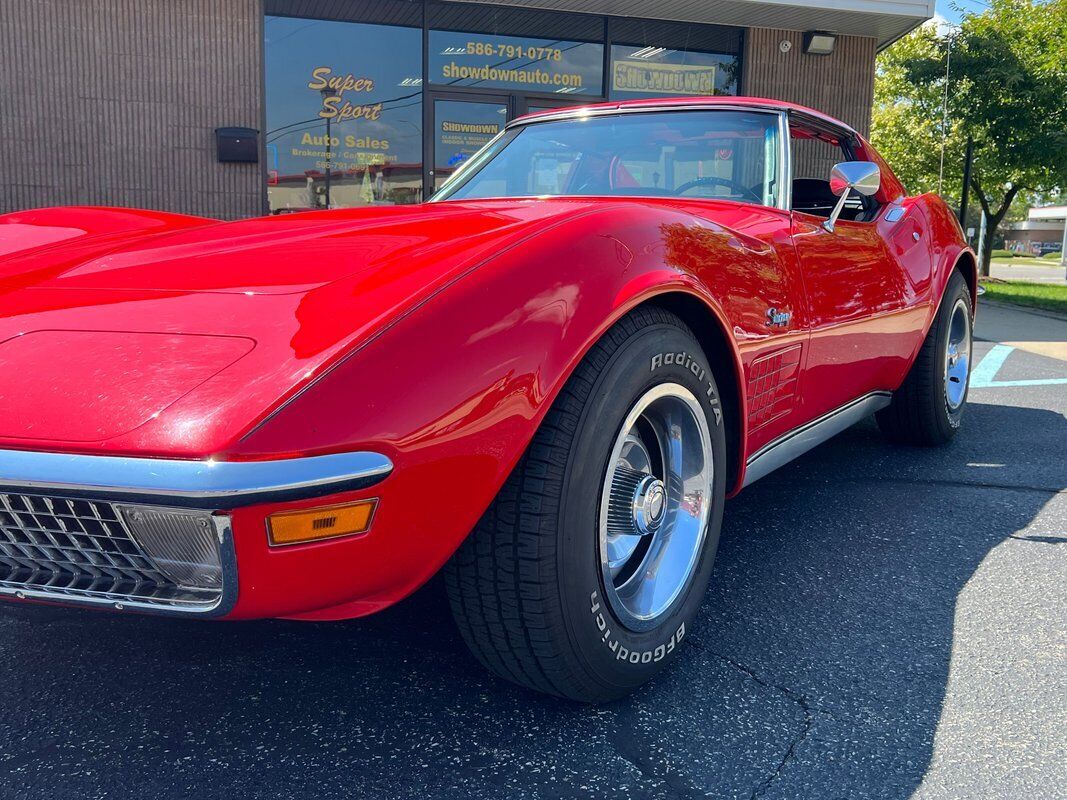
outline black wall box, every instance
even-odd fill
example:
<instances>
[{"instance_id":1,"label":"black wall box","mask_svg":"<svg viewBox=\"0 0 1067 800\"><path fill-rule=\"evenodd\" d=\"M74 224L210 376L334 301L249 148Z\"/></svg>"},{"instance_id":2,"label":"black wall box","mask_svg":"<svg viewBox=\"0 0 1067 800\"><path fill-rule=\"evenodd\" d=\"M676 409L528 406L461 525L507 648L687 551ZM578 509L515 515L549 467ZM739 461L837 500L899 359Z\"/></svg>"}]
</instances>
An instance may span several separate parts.
<instances>
[{"instance_id":1,"label":"black wall box","mask_svg":"<svg viewBox=\"0 0 1067 800\"><path fill-rule=\"evenodd\" d=\"M255 163L259 161L258 129L243 127L222 127L215 129L218 161L224 163Z\"/></svg>"}]
</instances>

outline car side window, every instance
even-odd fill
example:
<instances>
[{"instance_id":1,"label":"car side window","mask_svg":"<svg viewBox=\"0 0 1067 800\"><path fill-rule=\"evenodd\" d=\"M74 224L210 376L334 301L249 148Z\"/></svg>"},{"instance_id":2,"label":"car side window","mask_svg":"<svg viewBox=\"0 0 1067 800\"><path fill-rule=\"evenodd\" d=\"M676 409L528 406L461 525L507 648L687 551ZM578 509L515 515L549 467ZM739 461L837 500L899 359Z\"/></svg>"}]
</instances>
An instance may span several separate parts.
<instances>
[{"instance_id":1,"label":"car side window","mask_svg":"<svg viewBox=\"0 0 1067 800\"><path fill-rule=\"evenodd\" d=\"M837 163L854 160L846 140L830 132L794 123L791 127L792 169L792 209L823 218L828 219L838 199L830 189L829 177L831 169ZM873 200L863 198L853 193L846 201L840 219L854 221L869 221L876 215L877 205Z\"/></svg>"}]
</instances>

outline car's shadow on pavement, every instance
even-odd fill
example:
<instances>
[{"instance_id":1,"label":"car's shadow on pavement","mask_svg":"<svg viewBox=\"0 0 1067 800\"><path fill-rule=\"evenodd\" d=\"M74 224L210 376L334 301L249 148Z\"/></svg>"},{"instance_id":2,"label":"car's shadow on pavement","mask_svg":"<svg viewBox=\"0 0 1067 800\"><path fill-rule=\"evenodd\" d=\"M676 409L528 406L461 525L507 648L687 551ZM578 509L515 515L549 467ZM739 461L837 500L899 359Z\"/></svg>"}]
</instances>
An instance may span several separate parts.
<instances>
[{"instance_id":1,"label":"car's shadow on pavement","mask_svg":"<svg viewBox=\"0 0 1067 800\"><path fill-rule=\"evenodd\" d=\"M972 404L965 430L952 446L938 450L893 449L867 422L746 490L729 505L712 587L688 647L671 670L629 699L604 707L582 707L523 691L487 676L466 652L452 625L440 587L434 583L395 609L362 621L327 624L284 622L218 624L119 616L61 609L3 606L0 617L0 796L310 797L859 797L906 798L915 790L928 766L948 676L957 595L990 549L1026 526L1063 484L1062 467L1048 467L1047 449L1067 446L1067 422L1060 413L1022 408Z\"/></svg>"}]
</instances>

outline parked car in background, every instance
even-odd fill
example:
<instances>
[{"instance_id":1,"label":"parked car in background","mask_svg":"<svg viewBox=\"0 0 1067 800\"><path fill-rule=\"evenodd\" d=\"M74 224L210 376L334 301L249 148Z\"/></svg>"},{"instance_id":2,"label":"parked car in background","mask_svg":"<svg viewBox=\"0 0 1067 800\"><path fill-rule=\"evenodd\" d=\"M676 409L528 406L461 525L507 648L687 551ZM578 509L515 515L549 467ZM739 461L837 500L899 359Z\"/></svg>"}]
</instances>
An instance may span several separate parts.
<instances>
[{"instance_id":1,"label":"parked car in background","mask_svg":"<svg viewBox=\"0 0 1067 800\"><path fill-rule=\"evenodd\" d=\"M513 121L423 205L310 212L231 222L115 208L51 208L0 216L0 594L6 598L180 616L328 620L364 616L401 600L442 569L459 630L481 663L513 682L565 697L595 702L626 695L680 654L709 581L727 497L871 413L895 441L934 446L950 440L960 425L967 394L976 285L975 261L951 212L935 195L911 197L863 136L821 112L748 97L611 103L537 114Z\"/></svg>"}]
</instances>

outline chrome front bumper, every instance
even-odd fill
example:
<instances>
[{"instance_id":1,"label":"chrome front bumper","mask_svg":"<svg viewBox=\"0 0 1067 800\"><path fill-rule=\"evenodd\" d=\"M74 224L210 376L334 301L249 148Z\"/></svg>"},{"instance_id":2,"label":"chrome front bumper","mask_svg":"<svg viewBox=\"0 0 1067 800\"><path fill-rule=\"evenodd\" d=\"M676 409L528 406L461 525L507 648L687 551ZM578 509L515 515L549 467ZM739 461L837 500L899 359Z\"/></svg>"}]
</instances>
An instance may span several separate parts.
<instances>
[{"instance_id":1,"label":"chrome front bumper","mask_svg":"<svg viewBox=\"0 0 1067 800\"><path fill-rule=\"evenodd\" d=\"M0 450L0 490L61 492L68 496L93 497L220 510L260 503L300 499L362 488L375 484L390 474L394 466L388 457L372 452L354 452L301 458L240 462L203 461L66 454L30 451Z\"/></svg>"},{"instance_id":2,"label":"chrome front bumper","mask_svg":"<svg viewBox=\"0 0 1067 800\"><path fill-rule=\"evenodd\" d=\"M237 572L230 518L224 511L241 506L307 498L364 488L389 476L393 463L381 454L362 452L258 462L225 462L95 456L0 450L0 596L199 616L223 616L233 607L237 596Z\"/></svg>"}]
</instances>

